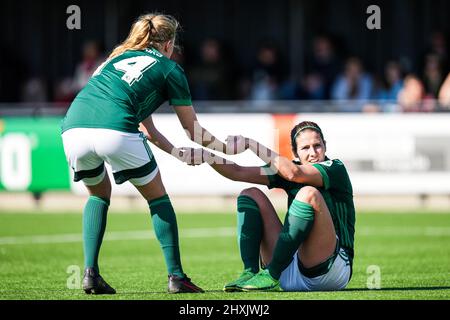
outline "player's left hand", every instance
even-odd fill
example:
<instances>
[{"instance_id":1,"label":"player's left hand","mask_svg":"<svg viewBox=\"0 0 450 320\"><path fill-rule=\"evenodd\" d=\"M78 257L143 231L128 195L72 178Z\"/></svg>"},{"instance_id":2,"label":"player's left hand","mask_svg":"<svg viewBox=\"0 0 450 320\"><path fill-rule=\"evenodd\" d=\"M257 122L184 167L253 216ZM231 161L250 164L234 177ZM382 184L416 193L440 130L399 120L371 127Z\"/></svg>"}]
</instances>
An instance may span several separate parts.
<instances>
[{"instance_id":1,"label":"player's left hand","mask_svg":"<svg viewBox=\"0 0 450 320\"><path fill-rule=\"evenodd\" d=\"M230 135L225 139L226 143L226 154L231 155L233 155L238 154L243 152L249 148L249 141L250 139L245 137L241 135Z\"/></svg>"}]
</instances>

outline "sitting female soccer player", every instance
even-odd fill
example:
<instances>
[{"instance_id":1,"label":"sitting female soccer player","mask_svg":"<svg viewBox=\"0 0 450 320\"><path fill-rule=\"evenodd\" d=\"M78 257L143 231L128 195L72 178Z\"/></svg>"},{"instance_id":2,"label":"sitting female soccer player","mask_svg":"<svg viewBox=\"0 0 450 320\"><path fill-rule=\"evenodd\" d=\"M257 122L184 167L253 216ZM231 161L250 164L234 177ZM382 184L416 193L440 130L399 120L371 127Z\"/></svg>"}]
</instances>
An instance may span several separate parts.
<instances>
[{"instance_id":1,"label":"sitting female soccer player","mask_svg":"<svg viewBox=\"0 0 450 320\"><path fill-rule=\"evenodd\" d=\"M145 139L147 139L166 152L178 157L189 164L192 164L181 149L175 148L154 126L151 115L167 99L174 109L183 127L193 141L216 150L224 151L226 146L198 124L196 114L192 106L189 88L183 69L175 62L171 60L179 24L172 16L157 14L147 14L138 18L132 27L127 39L113 50L108 59L99 67L72 103L62 123L62 137L65 151L69 164L73 168L75 181L83 181L90 195L83 213L83 238L85 261L85 271L83 281L83 288L86 293L105 294L112 294L116 291L107 284L99 274L98 257L106 225L107 215L111 194L111 184L104 166L105 161L111 165L115 181L118 185L129 180L148 202L156 236L160 243L164 256L169 276L168 281L168 289L169 293L190 292L203 292L203 290L192 283L183 270L180 257L176 216L172 205L163 185L156 161Z\"/></svg>"},{"instance_id":2,"label":"sitting female soccer player","mask_svg":"<svg viewBox=\"0 0 450 320\"><path fill-rule=\"evenodd\" d=\"M338 290L345 288L351 277L352 272L355 214L351 183L343 163L339 159L331 160L326 157L326 144L321 130L316 123L304 121L298 124L291 131L292 152L300 161L293 162L266 148L257 142L240 136L228 137L229 148L248 148L268 164L262 167L242 167L205 150L202 160L208 162L218 173L232 180L266 185L270 188L283 188L288 194L288 210L283 225L268 197L256 187L243 190L237 199L238 241L244 270L238 279L225 285L223 291L293 291ZM259 271L259 262L264 270Z\"/></svg>"}]
</instances>

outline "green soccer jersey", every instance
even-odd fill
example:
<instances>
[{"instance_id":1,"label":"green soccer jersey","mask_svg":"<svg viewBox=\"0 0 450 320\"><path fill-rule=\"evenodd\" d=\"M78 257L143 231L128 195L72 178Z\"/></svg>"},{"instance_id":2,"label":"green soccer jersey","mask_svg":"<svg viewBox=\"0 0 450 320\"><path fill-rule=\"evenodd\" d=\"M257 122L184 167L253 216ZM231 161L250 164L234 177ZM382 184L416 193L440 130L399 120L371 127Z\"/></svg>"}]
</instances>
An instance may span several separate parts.
<instances>
[{"instance_id":1,"label":"green soccer jersey","mask_svg":"<svg viewBox=\"0 0 450 320\"><path fill-rule=\"evenodd\" d=\"M336 232L339 238L340 245L347 253L351 260L353 260L354 254L355 211L353 200L353 191L350 179L344 164L338 159L331 160L327 158L323 162L312 165L319 170L323 180L323 187L318 188L324 198L330 212ZM299 190L305 185L298 183L288 181L279 175L274 173L267 165L266 170L269 180L269 189L274 188L281 188L287 193L288 197L288 209Z\"/></svg>"},{"instance_id":2,"label":"green soccer jersey","mask_svg":"<svg viewBox=\"0 0 450 320\"><path fill-rule=\"evenodd\" d=\"M186 77L182 68L176 63L163 55L155 49L150 48L143 50L129 50L103 63L94 73L86 85L75 98L62 122L62 132L72 128L106 128L125 132L138 133L139 123L150 115L163 103L168 100L172 106L192 105L190 92Z\"/></svg>"}]
</instances>

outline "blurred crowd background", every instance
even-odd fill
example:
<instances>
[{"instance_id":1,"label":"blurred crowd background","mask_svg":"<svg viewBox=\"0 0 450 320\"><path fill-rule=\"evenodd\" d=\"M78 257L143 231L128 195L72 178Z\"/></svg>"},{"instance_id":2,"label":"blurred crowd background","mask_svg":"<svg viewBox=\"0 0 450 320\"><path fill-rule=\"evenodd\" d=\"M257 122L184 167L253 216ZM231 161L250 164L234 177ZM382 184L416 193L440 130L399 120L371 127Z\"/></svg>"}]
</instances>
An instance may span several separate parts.
<instances>
[{"instance_id":1,"label":"blurred crowd background","mask_svg":"<svg viewBox=\"0 0 450 320\"><path fill-rule=\"evenodd\" d=\"M274 101L342 101L339 111L376 112L444 112L450 110L450 18L450 1L400 0L383 1L345 0L296 1L280 0L275 2L267 0L251 1L218 0L214 1L133 1L127 2L110 0L96 1L27 1L3 0L0 4L1 47L0 54L0 107L11 107L11 103L30 104L45 103L57 108L65 109L86 83L93 72L115 46L124 40L134 19L142 13L157 11L173 15L180 20L183 29L177 41L182 48L171 57L185 69L194 101L251 101L254 108L269 106L276 109ZM367 8L372 3L381 8L381 30L370 30L366 28ZM68 30L66 8L74 3L81 8L81 30Z\"/></svg>"}]
</instances>

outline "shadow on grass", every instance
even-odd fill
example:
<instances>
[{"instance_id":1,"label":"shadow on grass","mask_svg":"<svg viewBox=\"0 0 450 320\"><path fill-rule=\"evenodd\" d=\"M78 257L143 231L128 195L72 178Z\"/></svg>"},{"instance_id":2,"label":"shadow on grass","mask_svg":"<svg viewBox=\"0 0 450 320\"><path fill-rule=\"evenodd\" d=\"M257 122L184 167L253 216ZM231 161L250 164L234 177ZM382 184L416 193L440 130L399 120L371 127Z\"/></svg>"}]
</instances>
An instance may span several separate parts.
<instances>
[{"instance_id":1,"label":"shadow on grass","mask_svg":"<svg viewBox=\"0 0 450 320\"><path fill-rule=\"evenodd\" d=\"M119 292L117 293L130 295L137 294L160 294L175 295L179 295L181 294L175 294L169 293L166 291L148 291L132 292L129 291L125 292ZM224 291L220 290L205 290L204 294L205 293L224 293ZM182 293L181 295L188 294L197 294L201 295L201 293Z\"/></svg>"},{"instance_id":2,"label":"shadow on grass","mask_svg":"<svg viewBox=\"0 0 450 320\"><path fill-rule=\"evenodd\" d=\"M377 289L359 288L349 288L339 291L291 291L273 292L278 294L289 293L305 293L309 294L320 293L329 293L334 292L338 293L353 292L370 292L393 291L427 291L446 290L450 290L450 286L434 286L432 287L390 287ZM85 293L81 290L69 290L47 289L27 289L22 291L10 290L0 290L0 294L4 295L15 294L25 294L28 292L53 293L70 293L88 298L90 296L100 296L94 294L90 295ZM181 294L172 294L165 291L118 291L117 295L137 295L141 294L158 295L168 295L173 296ZM262 291L248 292L225 292L221 290L205 290L205 294L212 293L235 294L242 294L244 295L254 293L262 293ZM201 293L197 295L201 296Z\"/></svg>"},{"instance_id":3,"label":"shadow on grass","mask_svg":"<svg viewBox=\"0 0 450 320\"><path fill-rule=\"evenodd\" d=\"M334 292L338 293L351 292L369 292L392 291L425 291L446 290L450 290L450 286L437 286L435 287L392 287L376 289L360 288L349 288L339 291L290 291L272 292L280 294L286 293L319 293ZM119 292L117 293L126 295L145 294L160 294L175 295L169 293L165 291L149 291L131 292ZM261 293L264 291L244 292L238 292L240 291L232 292L225 292L221 290L205 290L205 293L210 293L239 294L244 294ZM268 291L264 293L269 293Z\"/></svg>"},{"instance_id":4,"label":"shadow on grass","mask_svg":"<svg viewBox=\"0 0 450 320\"><path fill-rule=\"evenodd\" d=\"M424 291L445 290L449 290L450 286L437 286L433 287L392 287L376 289L360 288L347 288L341 291L342 292L360 291L363 292L376 291L374 292L381 291Z\"/></svg>"}]
</instances>

